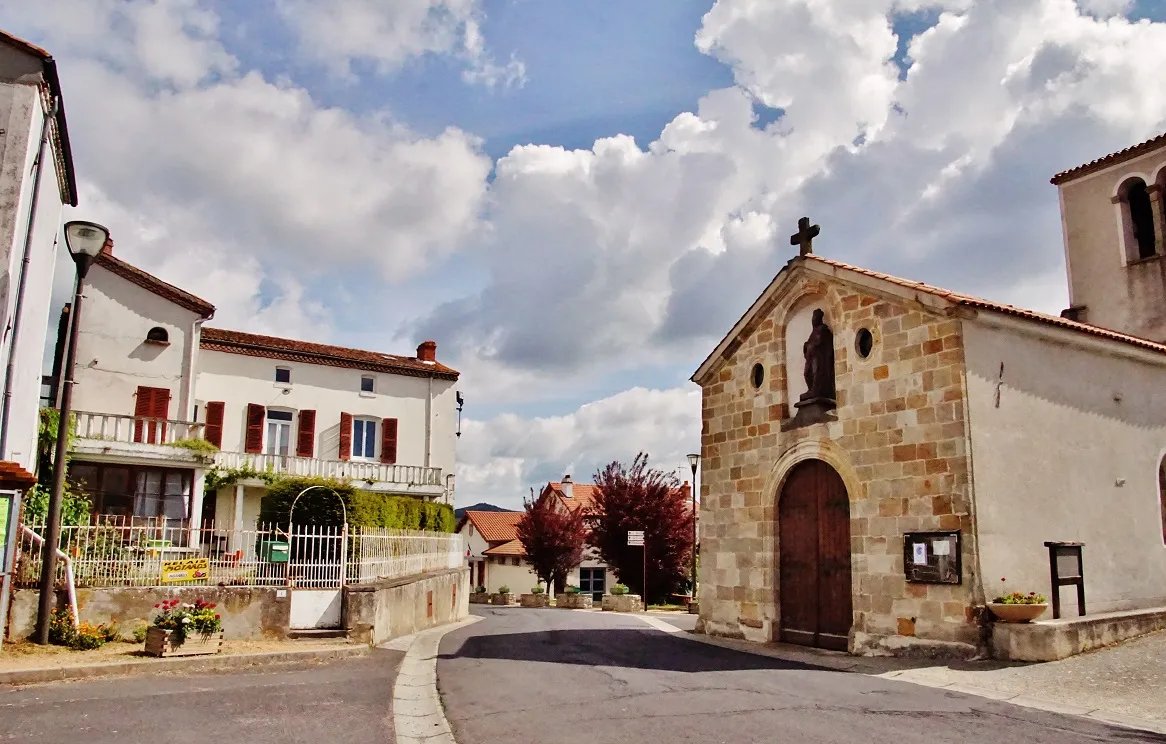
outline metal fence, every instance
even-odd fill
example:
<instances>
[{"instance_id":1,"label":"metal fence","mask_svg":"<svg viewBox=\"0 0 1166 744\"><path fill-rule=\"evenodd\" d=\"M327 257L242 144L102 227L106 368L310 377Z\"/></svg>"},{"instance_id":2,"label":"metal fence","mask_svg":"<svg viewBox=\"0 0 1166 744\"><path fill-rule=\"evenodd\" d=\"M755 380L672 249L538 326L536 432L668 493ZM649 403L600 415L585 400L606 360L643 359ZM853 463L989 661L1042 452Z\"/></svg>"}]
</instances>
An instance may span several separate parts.
<instances>
[{"instance_id":1,"label":"metal fence","mask_svg":"<svg viewBox=\"0 0 1166 744\"><path fill-rule=\"evenodd\" d=\"M165 582L166 586L198 585L323 588L395 578L464 565L465 546L461 535L375 528L296 525L290 534L286 526L262 525L238 531L208 522L197 528L159 524L108 524L62 527L61 550L70 557L77 588L150 587L162 585L163 563L193 558L207 558L207 575L187 582ZM35 588L39 580L42 556L40 548L22 532L17 542L15 580L17 587ZM44 526L31 525L33 532L44 534ZM64 581L64 566L58 566L59 579Z\"/></svg>"}]
</instances>

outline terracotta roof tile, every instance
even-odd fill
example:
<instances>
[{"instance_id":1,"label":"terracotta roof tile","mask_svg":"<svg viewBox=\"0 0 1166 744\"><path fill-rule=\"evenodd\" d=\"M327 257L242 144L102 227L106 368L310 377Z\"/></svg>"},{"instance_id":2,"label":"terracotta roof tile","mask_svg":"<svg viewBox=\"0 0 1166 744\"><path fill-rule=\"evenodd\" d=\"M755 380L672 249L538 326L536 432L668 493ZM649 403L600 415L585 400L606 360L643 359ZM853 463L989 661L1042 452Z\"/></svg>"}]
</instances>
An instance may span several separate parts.
<instances>
[{"instance_id":1,"label":"terracotta roof tile","mask_svg":"<svg viewBox=\"0 0 1166 744\"><path fill-rule=\"evenodd\" d=\"M0 461L0 488L24 490L32 486L37 482L37 478L26 470L18 463L9 461Z\"/></svg>"},{"instance_id":2,"label":"terracotta roof tile","mask_svg":"<svg viewBox=\"0 0 1166 744\"><path fill-rule=\"evenodd\" d=\"M993 311L1128 344L1159 353L1166 353L1166 345L1099 327L1006 304L995 302L874 271L815 255L808 255L806 259L892 283L902 287L932 295L960 305Z\"/></svg>"},{"instance_id":3,"label":"terracotta roof tile","mask_svg":"<svg viewBox=\"0 0 1166 744\"><path fill-rule=\"evenodd\" d=\"M526 556L526 552L520 540L514 539L484 550L483 554L490 556Z\"/></svg>"},{"instance_id":4,"label":"terracotta roof tile","mask_svg":"<svg viewBox=\"0 0 1166 744\"><path fill-rule=\"evenodd\" d=\"M205 318L211 318L216 308L212 304L116 257L109 253L102 252L97 256L95 264L147 290Z\"/></svg>"},{"instance_id":5,"label":"terracotta roof tile","mask_svg":"<svg viewBox=\"0 0 1166 744\"><path fill-rule=\"evenodd\" d=\"M1051 183L1057 185L1102 169L1111 165L1131 159L1161 147L1166 147L1166 132L1153 138L1141 143L1110 154L1090 162L1059 173L1052 177Z\"/></svg>"},{"instance_id":6,"label":"terracotta roof tile","mask_svg":"<svg viewBox=\"0 0 1166 744\"><path fill-rule=\"evenodd\" d=\"M562 482L551 482L547 484L569 506L576 509L591 509L600 488L594 484L573 483L571 499L566 498ZM685 489L689 485L686 481L682 487L676 490L687 496L691 496L690 492Z\"/></svg>"},{"instance_id":7,"label":"terracotta roof tile","mask_svg":"<svg viewBox=\"0 0 1166 744\"><path fill-rule=\"evenodd\" d=\"M525 512L498 512L468 511L464 514L486 541L491 543L512 541L517 539L517 525Z\"/></svg>"},{"instance_id":8,"label":"terracotta roof tile","mask_svg":"<svg viewBox=\"0 0 1166 744\"><path fill-rule=\"evenodd\" d=\"M457 380L460 375L457 371L440 363L427 363L413 357L405 357L349 348L213 328L203 328L200 347L206 350L347 368L423 377L434 376L441 379Z\"/></svg>"}]
</instances>

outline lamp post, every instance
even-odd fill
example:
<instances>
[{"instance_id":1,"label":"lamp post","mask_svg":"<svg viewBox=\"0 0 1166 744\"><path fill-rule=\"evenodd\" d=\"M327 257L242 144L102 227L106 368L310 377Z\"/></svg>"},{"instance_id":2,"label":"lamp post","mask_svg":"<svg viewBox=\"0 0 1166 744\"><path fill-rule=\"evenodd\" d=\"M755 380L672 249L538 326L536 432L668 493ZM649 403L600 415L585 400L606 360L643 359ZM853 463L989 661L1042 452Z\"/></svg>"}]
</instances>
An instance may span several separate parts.
<instances>
[{"instance_id":1,"label":"lamp post","mask_svg":"<svg viewBox=\"0 0 1166 744\"><path fill-rule=\"evenodd\" d=\"M64 225L66 244L76 266L76 281L70 322L69 337L60 392L60 402L52 487L49 499L46 532L43 547L42 570L40 579L38 616L34 640L41 645L48 643L50 618L53 607L57 552L60 540L61 505L65 481L69 423L71 416L71 400L78 331L85 277L91 265L106 243L109 233L105 227L91 222L73 221Z\"/></svg>"},{"instance_id":2,"label":"lamp post","mask_svg":"<svg viewBox=\"0 0 1166 744\"><path fill-rule=\"evenodd\" d=\"M697 480L696 482L697 469L701 458L700 454L689 454L687 457L693 475L692 488L693 541L691 559L691 586L692 596L690 601L695 602L696 598L697 576Z\"/></svg>"}]
</instances>

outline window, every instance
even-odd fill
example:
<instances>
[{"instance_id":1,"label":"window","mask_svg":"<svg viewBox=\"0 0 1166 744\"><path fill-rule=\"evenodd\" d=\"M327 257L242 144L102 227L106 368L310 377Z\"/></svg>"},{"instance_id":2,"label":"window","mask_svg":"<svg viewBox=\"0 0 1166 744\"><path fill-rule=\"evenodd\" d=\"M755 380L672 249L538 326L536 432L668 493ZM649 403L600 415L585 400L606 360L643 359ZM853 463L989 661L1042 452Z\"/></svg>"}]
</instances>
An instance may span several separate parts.
<instances>
[{"instance_id":1,"label":"window","mask_svg":"<svg viewBox=\"0 0 1166 744\"><path fill-rule=\"evenodd\" d=\"M376 447L377 421L372 419L353 418L352 457L358 459L376 459Z\"/></svg>"},{"instance_id":2,"label":"window","mask_svg":"<svg viewBox=\"0 0 1166 744\"><path fill-rule=\"evenodd\" d=\"M1154 218L1149 190L1145 182L1140 178L1135 177L1128 180L1119 189L1117 199L1121 202L1127 255L1128 260L1146 259L1156 255L1156 242Z\"/></svg>"},{"instance_id":3,"label":"window","mask_svg":"<svg viewBox=\"0 0 1166 744\"><path fill-rule=\"evenodd\" d=\"M373 393L375 385L375 378L369 375L361 376L360 387L360 391L364 393Z\"/></svg>"},{"instance_id":4,"label":"window","mask_svg":"<svg viewBox=\"0 0 1166 744\"><path fill-rule=\"evenodd\" d=\"M290 368L284 367L277 367L275 371L275 383L290 384L291 382L291 372Z\"/></svg>"},{"instance_id":5,"label":"window","mask_svg":"<svg viewBox=\"0 0 1166 744\"><path fill-rule=\"evenodd\" d=\"M289 455L291 436L291 424L293 416L290 411L269 410L267 412L267 433L265 450L267 454L285 456Z\"/></svg>"},{"instance_id":6,"label":"window","mask_svg":"<svg viewBox=\"0 0 1166 744\"><path fill-rule=\"evenodd\" d=\"M861 358L868 358L873 350L874 340L872 332L866 328L861 328L856 335L856 342L855 347L858 354Z\"/></svg>"},{"instance_id":7,"label":"window","mask_svg":"<svg viewBox=\"0 0 1166 744\"><path fill-rule=\"evenodd\" d=\"M86 494L93 506L93 515L106 521L111 517L130 525L137 520L186 520L192 516L188 513L193 482L193 471L146 467L78 463L69 467L69 480Z\"/></svg>"},{"instance_id":8,"label":"window","mask_svg":"<svg viewBox=\"0 0 1166 744\"><path fill-rule=\"evenodd\" d=\"M764 367L761 363L757 363L752 367L751 378L752 385L756 389L760 389L765 380L765 371Z\"/></svg>"},{"instance_id":9,"label":"window","mask_svg":"<svg viewBox=\"0 0 1166 744\"><path fill-rule=\"evenodd\" d=\"M165 328L159 327L154 327L149 330L147 334L146 341L150 343L161 344L169 344L168 332Z\"/></svg>"}]
</instances>

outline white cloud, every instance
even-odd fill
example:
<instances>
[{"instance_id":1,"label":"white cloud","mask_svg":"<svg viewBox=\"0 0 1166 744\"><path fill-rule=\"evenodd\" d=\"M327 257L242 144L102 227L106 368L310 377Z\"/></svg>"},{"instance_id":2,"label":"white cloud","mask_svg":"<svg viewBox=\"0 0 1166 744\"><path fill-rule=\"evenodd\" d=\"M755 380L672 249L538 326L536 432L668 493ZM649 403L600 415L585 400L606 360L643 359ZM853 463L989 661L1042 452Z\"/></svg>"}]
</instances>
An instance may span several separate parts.
<instances>
[{"instance_id":1,"label":"white cloud","mask_svg":"<svg viewBox=\"0 0 1166 744\"><path fill-rule=\"evenodd\" d=\"M699 449L700 414L700 392L692 387L659 391L635 388L589 404L566 416L526 419L509 414L487 421L465 420L459 446L456 494L459 506L485 501L518 510L533 486L537 493L541 485L569 473L576 482L591 482L596 471L613 460L630 463L640 450L648 453L652 467L676 472L683 480L691 480L685 455Z\"/></svg>"},{"instance_id":2,"label":"white cloud","mask_svg":"<svg viewBox=\"0 0 1166 744\"><path fill-rule=\"evenodd\" d=\"M428 54L454 55L463 59L466 66L463 76L468 82L494 86L499 84L521 86L525 81L525 65L514 56L504 65L496 64L483 39L479 22L483 14L479 0L349 0L343 3L322 3L315 0L280 0L277 6L285 20L299 34L301 51L338 74L352 76L355 63L368 61L382 74L397 71L411 59Z\"/></svg>"}]
</instances>

